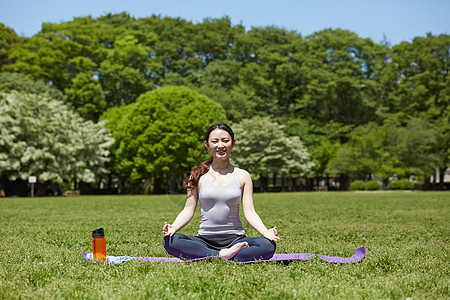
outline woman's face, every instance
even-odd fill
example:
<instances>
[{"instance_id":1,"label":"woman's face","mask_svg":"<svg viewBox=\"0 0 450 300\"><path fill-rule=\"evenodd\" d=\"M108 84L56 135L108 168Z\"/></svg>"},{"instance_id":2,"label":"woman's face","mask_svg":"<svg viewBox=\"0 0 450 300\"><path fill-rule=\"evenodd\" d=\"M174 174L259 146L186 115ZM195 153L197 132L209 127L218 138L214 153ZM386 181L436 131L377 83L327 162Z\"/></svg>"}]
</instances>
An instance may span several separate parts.
<instances>
[{"instance_id":1,"label":"woman's face","mask_svg":"<svg viewBox=\"0 0 450 300\"><path fill-rule=\"evenodd\" d=\"M229 158L231 151L235 144L235 140L233 140L228 132L224 130L220 129L216 129L211 132L209 136L208 141L205 141L205 146L210 152L214 159L220 159Z\"/></svg>"}]
</instances>

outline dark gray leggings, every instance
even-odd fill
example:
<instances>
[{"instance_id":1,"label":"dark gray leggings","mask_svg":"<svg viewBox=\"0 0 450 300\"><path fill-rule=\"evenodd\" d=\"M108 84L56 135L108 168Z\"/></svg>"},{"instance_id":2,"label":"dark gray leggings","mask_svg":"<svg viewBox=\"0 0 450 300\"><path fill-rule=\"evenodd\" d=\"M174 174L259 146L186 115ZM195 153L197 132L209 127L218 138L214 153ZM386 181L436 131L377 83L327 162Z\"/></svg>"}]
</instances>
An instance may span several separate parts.
<instances>
[{"instance_id":1,"label":"dark gray leggings","mask_svg":"<svg viewBox=\"0 0 450 300\"><path fill-rule=\"evenodd\" d=\"M183 234L176 233L172 236L166 236L163 240L163 244L168 254L187 259L191 259L205 257L212 257L219 256L219 251L208 247L207 244L200 239L188 236ZM276 248L275 242L273 242L263 237L251 237L241 239L231 244L231 246L237 243L246 242L248 243L249 247L245 248L238 252L236 256L232 258L232 260L239 261L251 261L263 259L269 259L274 255Z\"/></svg>"}]
</instances>

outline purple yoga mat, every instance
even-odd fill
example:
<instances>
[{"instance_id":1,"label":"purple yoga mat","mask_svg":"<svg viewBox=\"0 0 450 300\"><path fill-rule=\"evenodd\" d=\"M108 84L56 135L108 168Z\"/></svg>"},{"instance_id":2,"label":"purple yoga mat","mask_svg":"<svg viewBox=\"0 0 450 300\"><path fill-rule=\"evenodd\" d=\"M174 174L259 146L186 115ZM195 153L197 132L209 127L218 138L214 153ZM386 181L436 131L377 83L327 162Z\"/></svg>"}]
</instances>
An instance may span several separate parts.
<instances>
[{"instance_id":1,"label":"purple yoga mat","mask_svg":"<svg viewBox=\"0 0 450 300\"><path fill-rule=\"evenodd\" d=\"M280 254L275 254L271 259L267 260L250 261L242 262L238 262L231 260L227 260L235 263L251 263L273 261L278 261L283 262L285 261L306 260L317 257L326 262L333 263L356 263L361 261L365 256L366 252L365 247L361 247L356 249L354 255L348 258L344 257L339 257L327 256L316 254L302 253ZM183 260L178 258L172 257L135 257L139 260L145 262L191 262L198 261L211 258L212 257L206 257L187 260ZM83 253L83 257L87 260L87 253ZM217 257L215 257L221 259L223 258Z\"/></svg>"}]
</instances>

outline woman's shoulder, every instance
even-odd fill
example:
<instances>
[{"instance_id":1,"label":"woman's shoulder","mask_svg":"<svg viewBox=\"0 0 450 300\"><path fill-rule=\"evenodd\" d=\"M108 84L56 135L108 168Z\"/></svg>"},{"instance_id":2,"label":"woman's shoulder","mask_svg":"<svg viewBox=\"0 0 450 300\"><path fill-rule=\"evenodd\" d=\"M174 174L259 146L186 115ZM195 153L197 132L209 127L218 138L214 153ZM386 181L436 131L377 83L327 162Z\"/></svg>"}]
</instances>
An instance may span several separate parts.
<instances>
[{"instance_id":1,"label":"woman's shoulder","mask_svg":"<svg viewBox=\"0 0 450 300\"><path fill-rule=\"evenodd\" d=\"M200 176L198 183L199 190L201 186L205 179L205 177L206 179L208 175L207 175L208 173L208 172Z\"/></svg>"},{"instance_id":2,"label":"woman's shoulder","mask_svg":"<svg viewBox=\"0 0 450 300\"><path fill-rule=\"evenodd\" d=\"M239 178L244 179L251 179L251 176L249 172L244 169L243 169L236 167L235 168L239 176Z\"/></svg>"}]
</instances>

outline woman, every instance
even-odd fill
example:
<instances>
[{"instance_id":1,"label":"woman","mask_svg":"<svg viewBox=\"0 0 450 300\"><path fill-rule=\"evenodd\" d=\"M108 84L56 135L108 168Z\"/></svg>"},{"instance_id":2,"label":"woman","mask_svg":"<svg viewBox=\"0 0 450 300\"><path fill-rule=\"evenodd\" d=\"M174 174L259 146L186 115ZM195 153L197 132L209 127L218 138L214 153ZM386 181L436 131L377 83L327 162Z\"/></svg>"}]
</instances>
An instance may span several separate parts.
<instances>
[{"instance_id":1,"label":"woman","mask_svg":"<svg viewBox=\"0 0 450 300\"><path fill-rule=\"evenodd\" d=\"M253 186L250 174L246 171L235 167L230 162L230 155L236 141L232 129L226 124L220 123L213 125L208 129L204 143L212 156L211 160L203 163L199 166L192 168L190 177L184 181L187 192L187 200L184 208L171 225L165 222L162 231L165 236L163 242L166 251L171 255L188 259L217 256L238 261L249 261L261 259L271 259L276 249L275 241L279 240L276 227L267 230L254 208L253 201ZM190 237L176 232L189 223L195 213L197 202L200 202L201 216L201 221L197 237ZM239 205L242 199L244 217L252 227L264 237L246 237L239 216Z\"/></svg>"}]
</instances>

